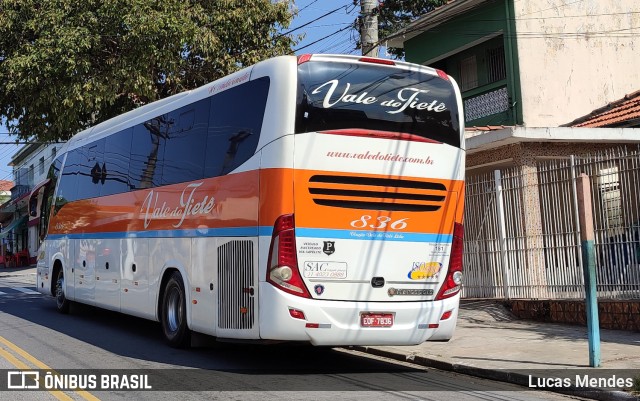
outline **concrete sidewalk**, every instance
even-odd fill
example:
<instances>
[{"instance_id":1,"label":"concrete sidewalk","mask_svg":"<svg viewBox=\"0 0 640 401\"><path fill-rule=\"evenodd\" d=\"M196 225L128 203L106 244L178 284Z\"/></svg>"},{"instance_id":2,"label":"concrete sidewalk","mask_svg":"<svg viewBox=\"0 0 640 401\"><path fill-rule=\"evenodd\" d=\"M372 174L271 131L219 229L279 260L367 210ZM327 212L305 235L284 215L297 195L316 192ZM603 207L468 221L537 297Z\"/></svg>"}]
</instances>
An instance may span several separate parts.
<instances>
[{"instance_id":1,"label":"concrete sidewalk","mask_svg":"<svg viewBox=\"0 0 640 401\"><path fill-rule=\"evenodd\" d=\"M462 301L456 333L450 342L429 342L416 346L406 346L354 347L365 352L400 360L408 360L419 364L462 373L529 386L529 373L535 377L545 377L585 375L601 377L618 376L640 378L640 333L610 330L600 330L601 365L598 369L589 367L587 327L517 320L503 306L493 301ZM588 398L608 400L635 400L639 398L619 388L606 390L591 388L574 394Z\"/></svg>"},{"instance_id":2,"label":"concrete sidewalk","mask_svg":"<svg viewBox=\"0 0 640 401\"><path fill-rule=\"evenodd\" d=\"M29 265L31 266L11 267L0 267L0 277L16 276L27 275L35 275L37 271L36 269L36 265ZM35 285L35 279L34 282Z\"/></svg>"}]
</instances>

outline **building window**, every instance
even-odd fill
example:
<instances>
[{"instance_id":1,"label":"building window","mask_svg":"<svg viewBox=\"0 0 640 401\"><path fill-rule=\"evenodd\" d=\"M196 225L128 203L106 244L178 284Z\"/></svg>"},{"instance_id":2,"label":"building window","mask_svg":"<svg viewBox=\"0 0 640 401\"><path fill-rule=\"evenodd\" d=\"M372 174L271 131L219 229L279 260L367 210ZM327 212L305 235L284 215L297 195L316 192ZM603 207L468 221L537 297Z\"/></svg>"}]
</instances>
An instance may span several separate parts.
<instances>
[{"instance_id":1,"label":"building window","mask_svg":"<svg viewBox=\"0 0 640 401\"><path fill-rule=\"evenodd\" d=\"M44 175L45 170L44 163L44 156L39 159L39 175Z\"/></svg>"},{"instance_id":2,"label":"building window","mask_svg":"<svg viewBox=\"0 0 640 401\"><path fill-rule=\"evenodd\" d=\"M478 77L476 57L474 54L470 56L465 58L460 61L459 69L460 71L460 82L461 90L464 91L472 89L478 87Z\"/></svg>"},{"instance_id":3,"label":"building window","mask_svg":"<svg viewBox=\"0 0 640 401\"><path fill-rule=\"evenodd\" d=\"M622 219L622 203L620 187L620 181L617 167L612 167L599 170L598 175L598 183L601 199L602 209L601 213L604 220L604 225L606 229L612 229L621 227L623 222Z\"/></svg>"},{"instance_id":4,"label":"building window","mask_svg":"<svg viewBox=\"0 0 640 401\"><path fill-rule=\"evenodd\" d=\"M33 164L29 166L27 176L27 185L33 185L34 181L34 166Z\"/></svg>"},{"instance_id":5,"label":"building window","mask_svg":"<svg viewBox=\"0 0 640 401\"><path fill-rule=\"evenodd\" d=\"M504 50L504 45L495 48L487 49L486 53L486 57L488 78L488 83L492 83L506 79L506 68Z\"/></svg>"}]
</instances>

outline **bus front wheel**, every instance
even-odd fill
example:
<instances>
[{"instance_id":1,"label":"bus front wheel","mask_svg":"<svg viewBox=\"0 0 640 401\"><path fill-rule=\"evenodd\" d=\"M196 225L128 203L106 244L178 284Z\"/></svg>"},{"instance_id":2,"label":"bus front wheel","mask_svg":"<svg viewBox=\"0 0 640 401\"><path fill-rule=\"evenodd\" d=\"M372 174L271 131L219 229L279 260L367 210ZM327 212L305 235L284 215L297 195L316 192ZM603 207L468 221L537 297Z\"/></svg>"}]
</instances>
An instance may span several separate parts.
<instances>
[{"instance_id":1,"label":"bus front wheel","mask_svg":"<svg viewBox=\"0 0 640 401\"><path fill-rule=\"evenodd\" d=\"M64 273L61 267L57 275L55 286L55 291L56 305L57 309L60 313L67 314L70 308L70 301L66 297L64 291Z\"/></svg>"},{"instance_id":2,"label":"bus front wheel","mask_svg":"<svg viewBox=\"0 0 640 401\"><path fill-rule=\"evenodd\" d=\"M186 311L186 299L183 280L179 272L174 272L169 279L165 287L162 305L162 317L161 321L165 339L171 347L180 348L187 347L190 343L190 331L187 326Z\"/></svg>"}]
</instances>

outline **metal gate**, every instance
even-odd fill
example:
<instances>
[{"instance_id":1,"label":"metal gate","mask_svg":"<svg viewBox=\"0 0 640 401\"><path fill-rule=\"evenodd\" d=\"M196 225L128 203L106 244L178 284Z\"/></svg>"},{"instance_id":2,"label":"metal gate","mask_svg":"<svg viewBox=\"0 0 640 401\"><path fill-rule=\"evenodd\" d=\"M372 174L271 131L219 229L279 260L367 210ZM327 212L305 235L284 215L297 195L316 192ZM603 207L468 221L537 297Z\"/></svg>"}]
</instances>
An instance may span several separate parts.
<instances>
[{"instance_id":1,"label":"metal gate","mask_svg":"<svg viewBox=\"0 0 640 401\"><path fill-rule=\"evenodd\" d=\"M534 168L513 167L482 174L468 174L466 183L465 236L465 274L463 298L502 298L549 299L582 298L584 293L576 187L576 177L583 172L590 178L596 239L597 286L599 298L640 298L640 152L618 149L587 156L538 161Z\"/></svg>"}]
</instances>

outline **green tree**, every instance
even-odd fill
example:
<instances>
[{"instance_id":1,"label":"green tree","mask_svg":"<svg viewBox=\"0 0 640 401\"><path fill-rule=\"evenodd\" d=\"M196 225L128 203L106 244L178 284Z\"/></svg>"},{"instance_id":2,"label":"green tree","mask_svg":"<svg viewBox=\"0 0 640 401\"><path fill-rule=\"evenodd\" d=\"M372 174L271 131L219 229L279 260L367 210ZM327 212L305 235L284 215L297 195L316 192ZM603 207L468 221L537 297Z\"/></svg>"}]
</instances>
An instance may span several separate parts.
<instances>
[{"instance_id":1,"label":"green tree","mask_svg":"<svg viewBox=\"0 0 640 401\"><path fill-rule=\"evenodd\" d=\"M382 0L377 8L378 16L378 23L379 29L378 36L384 44L384 38L400 30L419 17L446 3L446 0ZM386 50L396 58L404 58L404 49L398 48L389 48Z\"/></svg>"},{"instance_id":2,"label":"green tree","mask_svg":"<svg viewBox=\"0 0 640 401\"><path fill-rule=\"evenodd\" d=\"M289 26L293 16L293 0L247 0L85 0L80 2L69 0L0 0L0 115L6 116L6 128L20 139L36 138L41 141L66 140L78 131L144 104L199 86L266 58L290 53L296 39L278 32Z\"/></svg>"}]
</instances>

